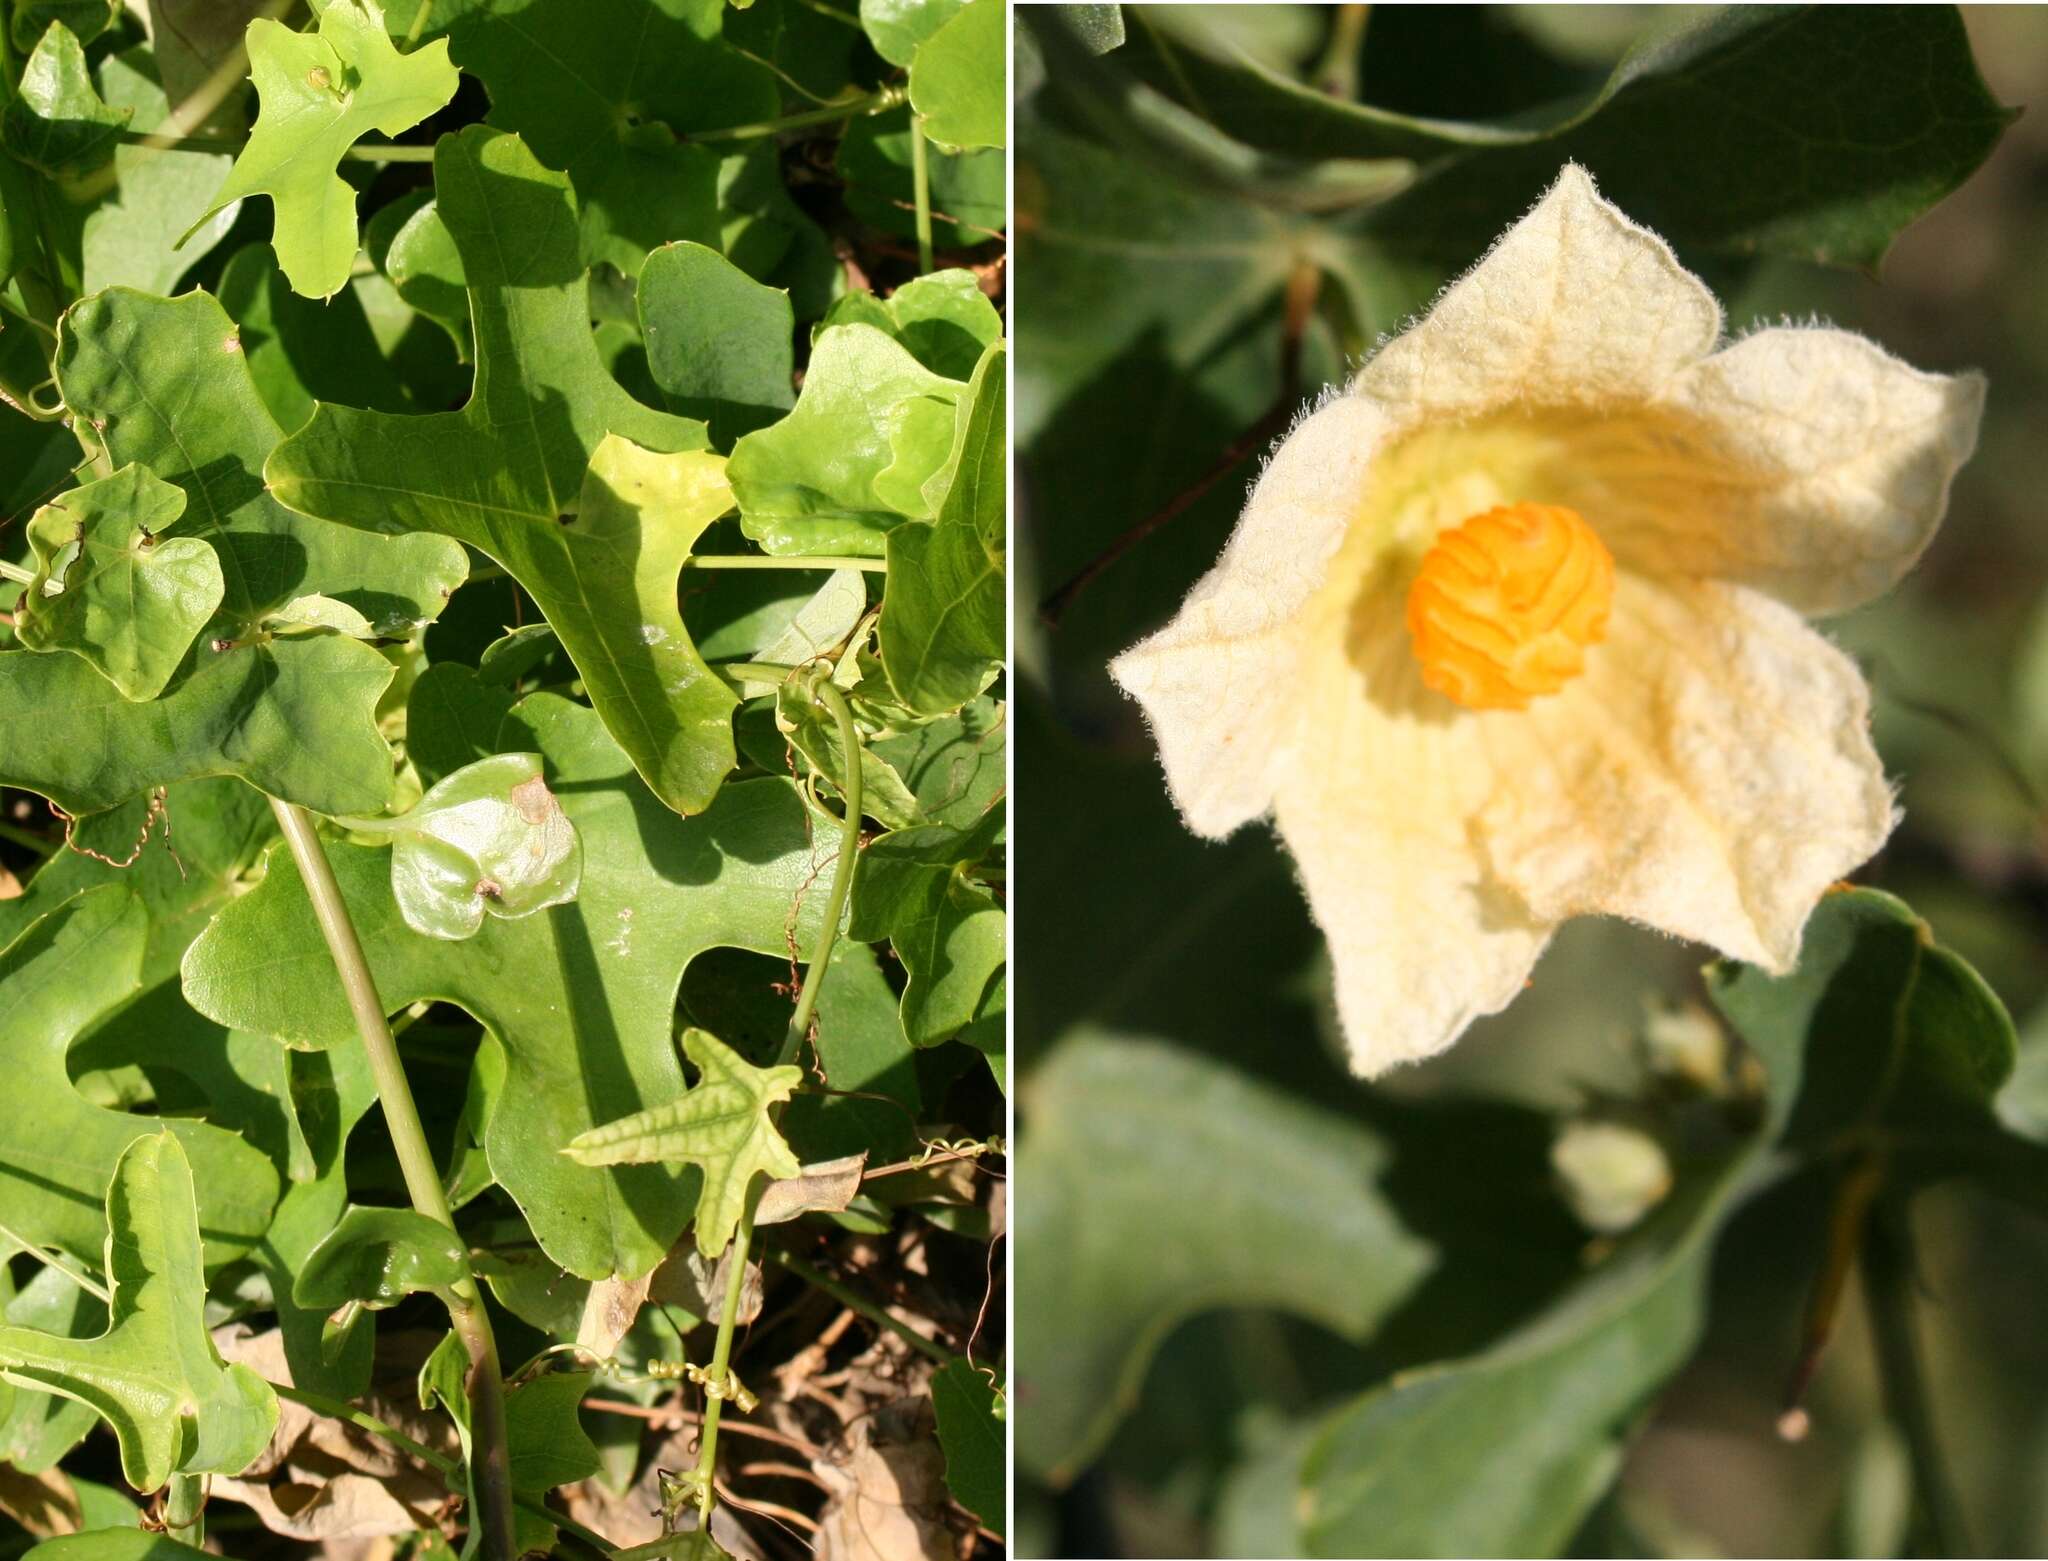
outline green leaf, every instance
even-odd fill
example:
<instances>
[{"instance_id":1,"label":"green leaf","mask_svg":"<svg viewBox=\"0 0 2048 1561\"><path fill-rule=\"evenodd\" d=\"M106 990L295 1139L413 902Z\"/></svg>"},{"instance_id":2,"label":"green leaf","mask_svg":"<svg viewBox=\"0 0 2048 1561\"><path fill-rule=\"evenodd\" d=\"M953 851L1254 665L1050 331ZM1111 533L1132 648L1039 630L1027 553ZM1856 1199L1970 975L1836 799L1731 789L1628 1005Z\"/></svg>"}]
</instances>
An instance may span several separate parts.
<instances>
[{"instance_id":1,"label":"green leaf","mask_svg":"<svg viewBox=\"0 0 2048 1561\"><path fill-rule=\"evenodd\" d=\"M544 1375L513 1389L507 1396L506 1415L511 1481L515 1493L537 1497L596 1475L601 1467L597 1451L580 1422L577 1410L591 1383L590 1374L561 1372ZM528 1521L522 1513L522 1531Z\"/></svg>"},{"instance_id":2,"label":"green leaf","mask_svg":"<svg viewBox=\"0 0 2048 1561\"><path fill-rule=\"evenodd\" d=\"M147 931L145 909L127 890L112 885L81 893L29 926L0 955L0 1049L13 1087L0 1096L0 1187L5 1191L6 1225L19 1236L96 1264L105 1232L101 1215L117 1163L131 1144L155 1130L158 1121L93 1104L80 1095L67 1072L66 1055L77 1036L136 991ZM265 1156L233 1134L201 1121L181 1120L170 1124L197 1166L203 1191L200 1212L213 1266L249 1248L266 1229L277 1194L278 1177Z\"/></svg>"},{"instance_id":3,"label":"green leaf","mask_svg":"<svg viewBox=\"0 0 2048 1561\"><path fill-rule=\"evenodd\" d=\"M93 1429L97 1418L89 1407L76 1401L32 1391L17 1392L0 1385L0 1400L13 1400L0 1419L0 1457L22 1473L36 1474L52 1468ZM42 1267L16 1291L11 1280L3 1282L10 1293L0 1317L7 1324L74 1339L97 1336L105 1331L107 1314L104 1302L75 1285L70 1278L54 1267Z\"/></svg>"},{"instance_id":4,"label":"green leaf","mask_svg":"<svg viewBox=\"0 0 2048 1561\"><path fill-rule=\"evenodd\" d=\"M778 687L776 699L777 724L811 769L824 776L843 796L848 765L836 720L799 684L791 681ZM915 797L889 763L861 743L856 747L862 779L862 811L889 829L902 829L924 822Z\"/></svg>"},{"instance_id":5,"label":"green leaf","mask_svg":"<svg viewBox=\"0 0 2048 1561\"><path fill-rule=\"evenodd\" d=\"M317 33L300 33L264 16L250 23L247 39L250 70L261 104L256 124L208 213L252 194L270 194L276 207L273 242L281 268L295 291L309 297L330 297L346 286L358 246L355 194L336 169L353 142L373 130L394 138L449 104L459 82L445 42L434 42L402 56L392 43L376 0L332 0L321 11Z\"/></svg>"},{"instance_id":6,"label":"green leaf","mask_svg":"<svg viewBox=\"0 0 2048 1561\"><path fill-rule=\"evenodd\" d=\"M895 337L922 365L944 378L968 382L988 349L1002 338L1002 320L972 271L951 268L912 279L883 300L866 291L849 292L833 302L820 327L856 323L869 324Z\"/></svg>"},{"instance_id":7,"label":"green leaf","mask_svg":"<svg viewBox=\"0 0 2048 1561\"><path fill-rule=\"evenodd\" d=\"M438 613L468 567L459 546L443 537L377 538L289 513L265 490L260 470L279 433L253 386L233 326L212 297L195 292L172 302L116 288L74 304L61 323L56 371L68 405L97 428L116 464L139 463L187 494L181 532L208 542L219 557L225 588L221 610L157 701L131 706L76 658L0 653L0 723L21 736L0 755L0 778L41 792L76 814L108 807L153 786L199 775L236 774L276 796L328 813L379 811L391 792L393 763L375 720L376 702L393 675L390 662L370 647L332 636L243 637L267 612L306 594L325 594L358 609L383 633L407 635Z\"/></svg>"},{"instance_id":8,"label":"green leaf","mask_svg":"<svg viewBox=\"0 0 2048 1561\"><path fill-rule=\"evenodd\" d=\"M908 783L927 821L966 830L1005 792L1006 780L1007 717L1005 704L984 695L941 719L874 741L869 748Z\"/></svg>"},{"instance_id":9,"label":"green leaf","mask_svg":"<svg viewBox=\"0 0 2048 1561\"><path fill-rule=\"evenodd\" d=\"M680 1098L588 1130L564 1146L563 1152L578 1163L595 1166L657 1162L696 1165L704 1175L694 1227L698 1249L710 1257L725 1251L742 1216L753 1177L759 1172L773 1179L796 1177L802 1168L775 1126L770 1108L790 1097L803 1078L795 1066L755 1067L707 1032L690 1028L682 1036L683 1050L700 1071L699 1083Z\"/></svg>"},{"instance_id":10,"label":"green leaf","mask_svg":"<svg viewBox=\"0 0 2048 1561\"><path fill-rule=\"evenodd\" d=\"M715 250L694 243L672 243L653 251L640 273L637 298L649 372L672 410L706 421L714 446L729 450L736 438L778 420L793 404L794 319L786 291L759 285Z\"/></svg>"},{"instance_id":11,"label":"green leaf","mask_svg":"<svg viewBox=\"0 0 2048 1561\"><path fill-rule=\"evenodd\" d=\"M111 475L85 485L38 509L26 529L37 573L18 605L16 632L22 646L33 651L72 651L94 667L130 700L150 700L160 693L224 597L220 564L210 544L197 538L158 539L176 524L186 505L186 494L133 462Z\"/></svg>"},{"instance_id":12,"label":"green leaf","mask_svg":"<svg viewBox=\"0 0 2048 1561\"><path fill-rule=\"evenodd\" d=\"M1637 41L1598 90L1544 113L1477 122L1426 120L1337 98L1242 54L1224 64L1195 51L1173 51L1171 81L1222 130L1268 153L1308 160L1399 157L1448 160L1445 170L1372 214L1372 227L1393 250L1464 266L1489 243L1569 159L1589 167L1609 199L1678 246L1738 255L1767 254L1840 265L1875 266L1896 234L1962 182L1986 158L2013 116L1992 98L1976 69L1961 17L1952 5L1887 12L1879 25L1832 7L1728 7L1662 18ZM1729 177L1728 169L1786 169L1777 179Z\"/></svg>"},{"instance_id":13,"label":"green leaf","mask_svg":"<svg viewBox=\"0 0 2048 1561\"><path fill-rule=\"evenodd\" d=\"M109 26L118 10L119 0L14 0L10 7L12 37L17 50L27 52L33 49L52 23L63 23L81 43L89 43Z\"/></svg>"},{"instance_id":14,"label":"green leaf","mask_svg":"<svg viewBox=\"0 0 2048 1561\"><path fill-rule=\"evenodd\" d=\"M910 710L932 716L960 707L982 692L1000 669L1005 650L1007 607L1004 567L1007 485L1005 353L997 346L986 353L959 407L950 457L951 481L933 525L901 524L887 534L888 587L878 634L890 686Z\"/></svg>"},{"instance_id":15,"label":"green leaf","mask_svg":"<svg viewBox=\"0 0 2048 1561\"><path fill-rule=\"evenodd\" d=\"M468 765L493 756L499 728L515 701L513 694L493 685L472 668L453 662L430 666L418 678L408 696L407 752L424 785L430 788Z\"/></svg>"},{"instance_id":16,"label":"green leaf","mask_svg":"<svg viewBox=\"0 0 2048 1561\"><path fill-rule=\"evenodd\" d=\"M881 835L863 850L847 932L861 941L890 940L908 975L901 1008L904 1032L915 1046L929 1046L952 1036L975 1018L990 982L1005 959L1005 913L993 893L971 877L968 871L995 847L1004 825L1004 809L998 804L964 832L935 824Z\"/></svg>"},{"instance_id":17,"label":"green leaf","mask_svg":"<svg viewBox=\"0 0 2048 1561\"><path fill-rule=\"evenodd\" d=\"M1002 0L972 0L918 45L909 70L910 101L929 138L953 150L1003 146L1007 111L1005 64L1008 39L1007 12Z\"/></svg>"},{"instance_id":18,"label":"green leaf","mask_svg":"<svg viewBox=\"0 0 2048 1561\"><path fill-rule=\"evenodd\" d=\"M392 235L379 263L403 301L447 330L463 362L474 359L466 280L461 254L433 199L428 199L411 212ZM369 230L374 254L378 218L373 216Z\"/></svg>"},{"instance_id":19,"label":"green leaf","mask_svg":"<svg viewBox=\"0 0 2048 1561\"><path fill-rule=\"evenodd\" d=\"M906 517L927 518L933 511L923 487L945 468L953 427L953 410L963 387L929 372L896 340L869 325L855 324L827 328L818 335L795 408L778 423L738 440L727 471L746 532L772 554L881 554L886 532Z\"/></svg>"},{"instance_id":20,"label":"green leaf","mask_svg":"<svg viewBox=\"0 0 2048 1561\"><path fill-rule=\"evenodd\" d=\"M46 175L82 173L107 161L118 135L134 111L108 106L95 88L80 40L62 21L52 21L24 63L17 91L0 118L9 152Z\"/></svg>"},{"instance_id":21,"label":"green leaf","mask_svg":"<svg viewBox=\"0 0 2048 1561\"><path fill-rule=\"evenodd\" d=\"M86 1402L112 1426L120 1445L124 1478L139 1492L159 1489L174 1472L237 1474L263 1452L278 1419L277 1402L268 1385L245 1365L224 1365L207 1332L199 1228L191 1168L176 1138L167 1132L140 1138L121 1155L107 1198L106 1272L112 1297L108 1330L96 1340L70 1340L16 1327L0 1327L0 1366L10 1381Z\"/></svg>"},{"instance_id":22,"label":"green leaf","mask_svg":"<svg viewBox=\"0 0 2048 1561\"><path fill-rule=\"evenodd\" d=\"M995 1414L995 1392L987 1376L967 1360L954 1360L932 1376L931 1389L939 1440L946 1459L946 1482L955 1499L1000 1537L1005 1534L1005 1499L1008 1488L1006 1446L1003 1428Z\"/></svg>"},{"instance_id":23,"label":"green leaf","mask_svg":"<svg viewBox=\"0 0 2048 1561\"><path fill-rule=\"evenodd\" d=\"M643 408L603 371L590 330L586 281L574 244L567 182L537 165L520 140L474 126L437 144L438 210L463 253L477 331L476 392L463 411L410 418L322 405L306 427L279 444L265 471L273 492L300 511L372 530L441 532L487 552L533 595L575 661L599 712L659 795L679 812L703 811L734 762L728 721L734 697L694 652L676 609L675 575L697 534L729 504L718 458L656 456L703 446L703 425ZM659 505L659 525L644 523L639 509Z\"/></svg>"},{"instance_id":24,"label":"green leaf","mask_svg":"<svg viewBox=\"0 0 2048 1561\"><path fill-rule=\"evenodd\" d=\"M859 11L861 26L878 54L891 64L900 67L910 67L919 45L932 36L964 7L966 0L861 0Z\"/></svg>"},{"instance_id":25,"label":"green leaf","mask_svg":"<svg viewBox=\"0 0 2048 1561\"><path fill-rule=\"evenodd\" d=\"M1281 1307L1359 1341L1412 1293L1431 1261L1431 1248L1403 1227L1377 1185L1390 1157L1381 1141L1347 1112L1308 1105L1225 1065L1155 1042L1083 1031L1058 1046L1029 1077L1030 1118L1015 1174L1036 1193L1018 1204L1015 1238L1024 1252L1060 1251L1061 1261L1021 1264L1016 1277L1016 1394L1030 1408L1015 1421L1018 1464L1041 1478L1062 1484L1089 1463L1134 1398L1153 1352L1179 1322L1209 1307Z\"/></svg>"},{"instance_id":26,"label":"green leaf","mask_svg":"<svg viewBox=\"0 0 2048 1561\"><path fill-rule=\"evenodd\" d=\"M502 1039L507 1059L506 1087L484 1133L491 1171L522 1209L553 1262L587 1279L649 1272L682 1232L693 1206L682 1173L658 1167L588 1168L557 1152L580 1132L682 1094L683 1080L670 1029L678 980L695 955L722 944L781 954L793 934L803 947L815 934L824 896L809 888L835 848L829 840L813 845L811 822L793 785L779 778L736 782L702 818L680 819L649 794L594 714L557 695L535 694L513 707L496 747L538 752L584 848L584 873L577 901L519 921L487 920L476 937L459 943L419 937L406 927L391 896L389 867L382 852L335 842L327 849L383 999L392 1012L422 997L457 1003ZM192 1006L222 1022L307 1047L353 1046L354 1022L290 857L277 851L261 884L222 911L185 957L185 992Z\"/></svg>"},{"instance_id":27,"label":"green leaf","mask_svg":"<svg viewBox=\"0 0 2048 1561\"><path fill-rule=\"evenodd\" d=\"M662 241L681 237L713 242L716 234L696 227L709 216L701 204L718 165L703 147L674 145L674 134L742 125L775 117L781 93L772 71L725 44L723 0L535 0L511 12L494 0L433 0L426 36L446 35L455 64L484 82L490 96L489 124L520 134L545 166L565 170L577 190L589 260L610 260L631 276L640 256ZM416 1L389 7L393 26L414 15Z\"/></svg>"},{"instance_id":28,"label":"green leaf","mask_svg":"<svg viewBox=\"0 0 2048 1561\"><path fill-rule=\"evenodd\" d=\"M341 822L354 831L390 837L393 896L406 923L425 936L458 940L475 936L486 915L515 920L575 899L582 872L581 845L575 829L546 783L539 754L501 753L472 763L436 782L409 812L395 819L346 819Z\"/></svg>"},{"instance_id":29,"label":"green leaf","mask_svg":"<svg viewBox=\"0 0 2048 1561\"><path fill-rule=\"evenodd\" d=\"M447 1292L468 1276L467 1251L453 1230L410 1209L350 1207L327 1235L307 1254L290 1289L293 1303L302 1309L330 1311L353 1301L374 1309L395 1305L409 1294L420 1291Z\"/></svg>"}]
</instances>

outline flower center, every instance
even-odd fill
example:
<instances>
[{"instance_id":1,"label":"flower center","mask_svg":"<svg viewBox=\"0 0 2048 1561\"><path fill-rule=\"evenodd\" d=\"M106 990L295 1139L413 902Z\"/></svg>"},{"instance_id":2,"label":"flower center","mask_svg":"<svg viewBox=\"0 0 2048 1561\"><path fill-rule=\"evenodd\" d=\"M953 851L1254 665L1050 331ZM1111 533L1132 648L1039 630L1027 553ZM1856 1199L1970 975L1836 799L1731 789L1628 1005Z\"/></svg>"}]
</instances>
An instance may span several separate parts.
<instances>
[{"instance_id":1,"label":"flower center","mask_svg":"<svg viewBox=\"0 0 2048 1561\"><path fill-rule=\"evenodd\" d=\"M1406 622L1424 683L1461 705L1474 709L1524 709L1537 696L1554 693L1582 672L1585 651L1605 638L1614 589L1613 557L1592 528L1573 509L1519 502L1477 514L1441 534L1423 558L1407 599Z\"/></svg>"}]
</instances>

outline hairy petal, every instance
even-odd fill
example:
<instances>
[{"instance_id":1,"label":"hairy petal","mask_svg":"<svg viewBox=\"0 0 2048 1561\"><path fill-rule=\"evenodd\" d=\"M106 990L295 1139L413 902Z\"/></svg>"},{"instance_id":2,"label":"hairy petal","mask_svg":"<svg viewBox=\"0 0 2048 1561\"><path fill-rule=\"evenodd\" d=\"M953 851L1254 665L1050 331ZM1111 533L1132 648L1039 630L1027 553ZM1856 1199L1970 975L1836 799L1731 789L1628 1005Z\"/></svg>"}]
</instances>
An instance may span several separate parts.
<instances>
[{"instance_id":1,"label":"hairy petal","mask_svg":"<svg viewBox=\"0 0 2048 1561\"><path fill-rule=\"evenodd\" d=\"M1446 290L1423 321L1385 346L1357 377L1353 390L1411 415L1467 416L1517 405L1602 405L1644 399L1713 349L1722 328L1721 311L1711 292L1681 266L1665 242L1600 197L1585 169L1568 164L1547 193L1470 272Z\"/></svg>"},{"instance_id":2,"label":"hairy petal","mask_svg":"<svg viewBox=\"0 0 2048 1561\"><path fill-rule=\"evenodd\" d=\"M1618 584L1610 640L1589 658L1585 676L1516 719L1483 724L1497 790L1477 815L1477 834L1494 876L1545 922L1588 913L1621 915L1781 974L1796 962L1803 925L1826 888L1873 856L1898 816L1868 731L1869 693L1856 666L1783 605L1741 586L1624 577Z\"/></svg>"},{"instance_id":3,"label":"hairy petal","mask_svg":"<svg viewBox=\"0 0 2048 1561\"><path fill-rule=\"evenodd\" d=\"M1365 493L1371 460L1390 432L1381 410L1363 399L1338 396L1306 418L1279 448L1257 483L1227 548L1169 625L1114 660L1110 670L1121 687L1144 706L1159 745L1170 790L1192 831L1217 839L1271 807L1274 776L1283 770L1300 703L1293 679L1302 653L1301 614L1317 593Z\"/></svg>"},{"instance_id":4,"label":"hairy petal","mask_svg":"<svg viewBox=\"0 0 2048 1561\"><path fill-rule=\"evenodd\" d=\"M1944 516L1951 480L1975 448L1986 388L1981 374L1943 376L1919 371L1857 335L1833 329L1776 328L1755 334L1687 370L1671 388L1667 403L1682 415L1693 463L1713 478L1661 538L1668 570L1716 575L1754 586L1809 614L1840 613L1888 590L1919 560Z\"/></svg>"}]
</instances>

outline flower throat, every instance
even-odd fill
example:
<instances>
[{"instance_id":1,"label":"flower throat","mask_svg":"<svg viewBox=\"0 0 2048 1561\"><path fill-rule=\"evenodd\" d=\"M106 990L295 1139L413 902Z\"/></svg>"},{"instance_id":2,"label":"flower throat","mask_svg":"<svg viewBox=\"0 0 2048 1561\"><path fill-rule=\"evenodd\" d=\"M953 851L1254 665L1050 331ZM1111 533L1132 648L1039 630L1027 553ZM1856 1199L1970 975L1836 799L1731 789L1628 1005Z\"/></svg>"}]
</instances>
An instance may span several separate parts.
<instances>
[{"instance_id":1,"label":"flower throat","mask_svg":"<svg viewBox=\"0 0 2048 1561\"><path fill-rule=\"evenodd\" d=\"M1613 599L1614 567L1611 552L1576 511L1559 506L1519 503L1480 512L1441 534L1423 558L1407 599L1406 622L1424 683L1457 703L1471 709L1525 709L1535 697L1557 692L1583 671L1585 651L1605 638Z\"/></svg>"}]
</instances>

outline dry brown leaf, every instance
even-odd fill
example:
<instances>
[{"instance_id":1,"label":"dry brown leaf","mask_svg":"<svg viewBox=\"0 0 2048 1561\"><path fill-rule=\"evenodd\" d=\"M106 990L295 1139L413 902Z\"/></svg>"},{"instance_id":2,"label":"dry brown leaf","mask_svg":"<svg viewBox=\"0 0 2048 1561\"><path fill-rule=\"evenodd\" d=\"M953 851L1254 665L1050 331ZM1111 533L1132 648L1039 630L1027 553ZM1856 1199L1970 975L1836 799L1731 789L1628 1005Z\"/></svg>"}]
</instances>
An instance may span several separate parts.
<instances>
[{"instance_id":1,"label":"dry brown leaf","mask_svg":"<svg viewBox=\"0 0 2048 1561\"><path fill-rule=\"evenodd\" d=\"M815 1547L816 1561L953 1561L957 1546L943 1518L948 1506L942 1453L936 1442L928 1397L901 1398L849 1426L843 1438L811 1463L829 1493Z\"/></svg>"},{"instance_id":2,"label":"dry brown leaf","mask_svg":"<svg viewBox=\"0 0 2048 1561\"><path fill-rule=\"evenodd\" d=\"M61 1469L53 1468L37 1474L25 1473L9 1463L0 1463L0 1509L35 1537L44 1538L77 1532L81 1526L80 1503L69 1478Z\"/></svg>"},{"instance_id":3,"label":"dry brown leaf","mask_svg":"<svg viewBox=\"0 0 2048 1561\"><path fill-rule=\"evenodd\" d=\"M653 1274L632 1281L614 1277L590 1284L576 1340L577 1345L597 1360L611 1360L621 1340L631 1329L648 1295Z\"/></svg>"},{"instance_id":4,"label":"dry brown leaf","mask_svg":"<svg viewBox=\"0 0 2048 1561\"><path fill-rule=\"evenodd\" d=\"M803 1166L798 1176L769 1182L761 1196L754 1221L757 1227L786 1222L808 1212L836 1213L845 1210L859 1190L867 1156L865 1151L855 1155Z\"/></svg>"}]
</instances>

